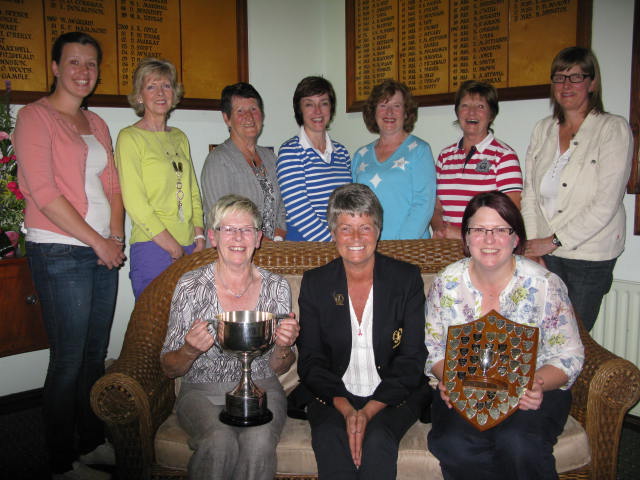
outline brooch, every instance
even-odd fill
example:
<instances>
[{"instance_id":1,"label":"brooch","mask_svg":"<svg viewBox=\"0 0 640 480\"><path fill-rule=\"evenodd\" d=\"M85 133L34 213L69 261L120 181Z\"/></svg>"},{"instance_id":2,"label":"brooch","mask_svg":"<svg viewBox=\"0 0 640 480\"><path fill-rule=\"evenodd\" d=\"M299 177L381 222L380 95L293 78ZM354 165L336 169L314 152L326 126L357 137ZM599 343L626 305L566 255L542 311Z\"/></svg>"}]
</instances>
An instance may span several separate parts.
<instances>
[{"instance_id":1,"label":"brooch","mask_svg":"<svg viewBox=\"0 0 640 480\"><path fill-rule=\"evenodd\" d=\"M490 161L486 158L482 160L476 165L476 171L480 173L486 173L490 171L490 166L491 168Z\"/></svg>"},{"instance_id":2,"label":"brooch","mask_svg":"<svg viewBox=\"0 0 640 480\"><path fill-rule=\"evenodd\" d=\"M339 293L334 293L334 300L336 305L339 306L344 306L344 295Z\"/></svg>"},{"instance_id":3,"label":"brooch","mask_svg":"<svg viewBox=\"0 0 640 480\"><path fill-rule=\"evenodd\" d=\"M398 328L400 329L395 330L392 335L392 340L393 344L392 347L393 349L397 348L400 344L402 336L403 328Z\"/></svg>"}]
</instances>

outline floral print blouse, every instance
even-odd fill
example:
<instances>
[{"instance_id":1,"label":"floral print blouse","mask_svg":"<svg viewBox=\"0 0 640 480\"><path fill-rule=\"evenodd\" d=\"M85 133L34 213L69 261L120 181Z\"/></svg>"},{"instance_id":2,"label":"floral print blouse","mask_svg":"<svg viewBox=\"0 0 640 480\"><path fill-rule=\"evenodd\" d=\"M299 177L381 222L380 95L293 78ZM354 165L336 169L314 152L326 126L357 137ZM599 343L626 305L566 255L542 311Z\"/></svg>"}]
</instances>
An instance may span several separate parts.
<instances>
[{"instance_id":1,"label":"floral print blouse","mask_svg":"<svg viewBox=\"0 0 640 480\"><path fill-rule=\"evenodd\" d=\"M514 322L540 328L537 364L537 370L544 365L554 365L566 374L570 380L561 389L569 389L581 371L584 360L584 351L574 313L564 284L560 278L533 261L516 255L516 268L512 279L499 296L500 314ZM469 273L471 258L465 258L444 268L435 278L427 295L425 342L429 352L424 373L432 377L431 368L444 357L448 327L476 320L481 317L482 294L472 284Z\"/></svg>"}]
</instances>

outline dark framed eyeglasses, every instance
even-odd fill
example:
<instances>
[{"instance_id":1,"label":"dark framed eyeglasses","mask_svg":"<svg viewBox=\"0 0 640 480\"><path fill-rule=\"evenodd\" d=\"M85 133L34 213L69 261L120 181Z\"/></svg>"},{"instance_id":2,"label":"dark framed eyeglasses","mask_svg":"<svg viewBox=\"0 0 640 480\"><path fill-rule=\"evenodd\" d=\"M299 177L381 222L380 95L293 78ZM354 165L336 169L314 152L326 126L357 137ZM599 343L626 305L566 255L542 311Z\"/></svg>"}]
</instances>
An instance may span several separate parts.
<instances>
[{"instance_id":1,"label":"dark framed eyeglasses","mask_svg":"<svg viewBox=\"0 0 640 480\"><path fill-rule=\"evenodd\" d=\"M495 238L506 238L514 233L514 229L509 227L495 227L491 229L480 227L467 227L467 233L470 237L474 238L478 238L485 237L490 231Z\"/></svg>"},{"instance_id":2,"label":"dark framed eyeglasses","mask_svg":"<svg viewBox=\"0 0 640 480\"><path fill-rule=\"evenodd\" d=\"M551 82L557 84L563 84L568 79L570 83L582 83L587 78L592 78L592 75L587 74L577 73L566 75L557 73L550 76Z\"/></svg>"}]
</instances>

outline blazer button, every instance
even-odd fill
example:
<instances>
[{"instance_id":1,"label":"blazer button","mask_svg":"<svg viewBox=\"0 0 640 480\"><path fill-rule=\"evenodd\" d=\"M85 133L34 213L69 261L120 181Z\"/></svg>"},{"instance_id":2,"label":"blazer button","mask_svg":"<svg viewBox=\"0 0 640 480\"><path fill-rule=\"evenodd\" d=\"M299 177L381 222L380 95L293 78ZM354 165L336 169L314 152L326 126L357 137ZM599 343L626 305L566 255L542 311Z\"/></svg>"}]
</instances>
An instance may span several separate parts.
<instances>
[{"instance_id":1,"label":"blazer button","mask_svg":"<svg viewBox=\"0 0 640 480\"><path fill-rule=\"evenodd\" d=\"M580 143L578 141L574 141L573 144L575 146L576 146Z\"/></svg>"},{"instance_id":2,"label":"blazer button","mask_svg":"<svg viewBox=\"0 0 640 480\"><path fill-rule=\"evenodd\" d=\"M563 211L562 210L558 210L557 213L562 213Z\"/></svg>"},{"instance_id":3,"label":"blazer button","mask_svg":"<svg viewBox=\"0 0 640 480\"><path fill-rule=\"evenodd\" d=\"M377 368L379 371L381 368L381 366L378 365Z\"/></svg>"},{"instance_id":4,"label":"blazer button","mask_svg":"<svg viewBox=\"0 0 640 480\"><path fill-rule=\"evenodd\" d=\"M592 164L595 164L596 162L595 158L594 160L593 158L591 161Z\"/></svg>"},{"instance_id":5,"label":"blazer button","mask_svg":"<svg viewBox=\"0 0 640 480\"><path fill-rule=\"evenodd\" d=\"M567 184L565 183L562 184L563 187L567 187Z\"/></svg>"}]
</instances>

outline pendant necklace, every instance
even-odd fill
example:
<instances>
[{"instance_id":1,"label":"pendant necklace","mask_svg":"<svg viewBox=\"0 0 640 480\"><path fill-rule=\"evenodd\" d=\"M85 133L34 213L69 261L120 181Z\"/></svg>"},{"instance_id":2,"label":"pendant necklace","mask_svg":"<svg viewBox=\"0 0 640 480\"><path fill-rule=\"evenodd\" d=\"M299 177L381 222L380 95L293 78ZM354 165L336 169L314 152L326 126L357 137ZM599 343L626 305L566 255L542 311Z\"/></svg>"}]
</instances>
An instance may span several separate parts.
<instances>
[{"instance_id":1,"label":"pendant necklace","mask_svg":"<svg viewBox=\"0 0 640 480\"><path fill-rule=\"evenodd\" d=\"M235 293L232 289L228 287L221 276L219 268L218 267L216 268L217 274L216 278L219 279L222 285L227 291L229 293L236 298L240 298L245 295L245 294L253 283L253 275L251 271L250 274L250 279L247 285L241 293Z\"/></svg>"},{"instance_id":2,"label":"pendant necklace","mask_svg":"<svg viewBox=\"0 0 640 480\"><path fill-rule=\"evenodd\" d=\"M181 223L185 221L184 216L183 205L184 193L182 189L183 185L181 180L183 173L183 164L180 160L180 156L177 150L178 150L173 143L169 142L172 148L169 148L161 134L157 137L159 138L166 155L172 166L176 176L176 195L178 211L178 218ZM169 132L164 131L162 132L155 132L163 134L169 135Z\"/></svg>"}]
</instances>

